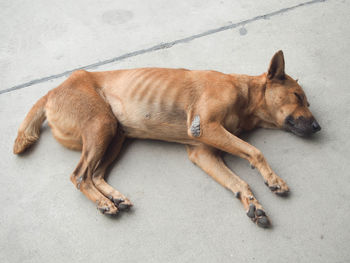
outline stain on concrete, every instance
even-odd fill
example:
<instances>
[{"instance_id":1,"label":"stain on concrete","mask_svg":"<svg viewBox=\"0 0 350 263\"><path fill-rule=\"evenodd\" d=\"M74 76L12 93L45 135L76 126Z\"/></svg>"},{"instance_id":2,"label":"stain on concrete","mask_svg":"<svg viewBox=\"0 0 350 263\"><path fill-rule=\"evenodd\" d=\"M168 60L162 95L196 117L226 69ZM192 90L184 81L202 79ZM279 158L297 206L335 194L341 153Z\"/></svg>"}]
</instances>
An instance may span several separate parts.
<instances>
[{"instance_id":1,"label":"stain on concrete","mask_svg":"<svg viewBox=\"0 0 350 263\"><path fill-rule=\"evenodd\" d=\"M133 14L131 11L127 10L119 9L115 9L117 10L111 10L107 11L102 14L102 18L103 22L107 24L114 25L123 24L127 22L133 18Z\"/></svg>"},{"instance_id":2,"label":"stain on concrete","mask_svg":"<svg viewBox=\"0 0 350 263\"><path fill-rule=\"evenodd\" d=\"M247 34L247 31L245 27L243 27L239 29L239 32L241 36L243 36Z\"/></svg>"}]
</instances>

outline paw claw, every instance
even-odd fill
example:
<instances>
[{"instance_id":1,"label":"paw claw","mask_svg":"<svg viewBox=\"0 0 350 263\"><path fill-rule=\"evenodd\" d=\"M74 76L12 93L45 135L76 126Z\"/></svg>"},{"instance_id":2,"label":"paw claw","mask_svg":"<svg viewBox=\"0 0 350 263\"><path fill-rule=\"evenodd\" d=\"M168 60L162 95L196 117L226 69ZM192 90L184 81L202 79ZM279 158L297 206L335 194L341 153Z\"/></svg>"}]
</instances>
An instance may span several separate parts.
<instances>
[{"instance_id":1,"label":"paw claw","mask_svg":"<svg viewBox=\"0 0 350 263\"><path fill-rule=\"evenodd\" d=\"M114 198L112 197L111 199L116 206L117 206L121 203L125 201L124 199L120 198Z\"/></svg>"},{"instance_id":2,"label":"paw claw","mask_svg":"<svg viewBox=\"0 0 350 263\"><path fill-rule=\"evenodd\" d=\"M127 210L131 208L132 206L132 204L124 203L120 203L118 206L119 209L122 210Z\"/></svg>"},{"instance_id":3,"label":"paw claw","mask_svg":"<svg viewBox=\"0 0 350 263\"><path fill-rule=\"evenodd\" d=\"M110 210L109 207L98 207L98 210L103 214L104 214Z\"/></svg>"},{"instance_id":4,"label":"paw claw","mask_svg":"<svg viewBox=\"0 0 350 263\"><path fill-rule=\"evenodd\" d=\"M257 225L260 227L264 228L268 228L270 226L270 222L266 216L261 216L263 217L259 217L257 220Z\"/></svg>"},{"instance_id":5,"label":"paw claw","mask_svg":"<svg viewBox=\"0 0 350 263\"><path fill-rule=\"evenodd\" d=\"M256 210L256 215L259 216L266 216L265 212L263 210L259 209Z\"/></svg>"},{"instance_id":6,"label":"paw claw","mask_svg":"<svg viewBox=\"0 0 350 263\"><path fill-rule=\"evenodd\" d=\"M280 196L287 196L289 193L289 188L284 184L281 186L280 184L272 185L270 186L266 181L265 183L269 188L272 192Z\"/></svg>"},{"instance_id":7,"label":"paw claw","mask_svg":"<svg viewBox=\"0 0 350 263\"><path fill-rule=\"evenodd\" d=\"M269 186L269 189L272 191L276 191L278 188L279 190L278 186L274 185L275 186Z\"/></svg>"},{"instance_id":8,"label":"paw claw","mask_svg":"<svg viewBox=\"0 0 350 263\"><path fill-rule=\"evenodd\" d=\"M280 192L275 192L276 195L283 197L285 197L289 195L289 190L285 190L287 191L281 191L283 192L278 191Z\"/></svg>"},{"instance_id":9,"label":"paw claw","mask_svg":"<svg viewBox=\"0 0 350 263\"><path fill-rule=\"evenodd\" d=\"M254 218L255 216L255 211L256 209L255 205L251 203L249 206L249 208L247 212L247 216L251 218Z\"/></svg>"}]
</instances>

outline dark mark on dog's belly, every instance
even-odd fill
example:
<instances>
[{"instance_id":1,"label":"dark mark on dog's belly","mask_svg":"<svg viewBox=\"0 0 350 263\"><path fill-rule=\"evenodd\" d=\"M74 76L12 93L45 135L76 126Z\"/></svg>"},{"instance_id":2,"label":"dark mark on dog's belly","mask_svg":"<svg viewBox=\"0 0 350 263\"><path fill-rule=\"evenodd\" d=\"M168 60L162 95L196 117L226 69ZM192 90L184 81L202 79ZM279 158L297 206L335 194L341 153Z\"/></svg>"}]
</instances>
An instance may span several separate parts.
<instances>
[{"instance_id":1,"label":"dark mark on dog's belly","mask_svg":"<svg viewBox=\"0 0 350 263\"><path fill-rule=\"evenodd\" d=\"M196 115L193 120L190 128L191 130L191 134L196 137L199 137L200 135L200 119L199 115Z\"/></svg>"}]
</instances>

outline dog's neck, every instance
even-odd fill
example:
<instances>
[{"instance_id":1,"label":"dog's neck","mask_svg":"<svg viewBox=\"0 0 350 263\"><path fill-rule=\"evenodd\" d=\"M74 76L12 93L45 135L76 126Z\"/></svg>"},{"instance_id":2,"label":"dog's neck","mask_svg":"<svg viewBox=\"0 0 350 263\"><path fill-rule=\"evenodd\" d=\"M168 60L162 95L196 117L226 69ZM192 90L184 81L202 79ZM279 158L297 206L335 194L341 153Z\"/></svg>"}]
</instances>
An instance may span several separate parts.
<instances>
[{"instance_id":1,"label":"dog's neck","mask_svg":"<svg viewBox=\"0 0 350 263\"><path fill-rule=\"evenodd\" d=\"M266 72L258 76L254 76L235 74L230 74L235 80L235 88L239 90L245 101L244 113L246 121L245 129L250 130L258 127L271 128L276 128L272 121L272 117L270 115L266 105L265 96L267 77Z\"/></svg>"}]
</instances>

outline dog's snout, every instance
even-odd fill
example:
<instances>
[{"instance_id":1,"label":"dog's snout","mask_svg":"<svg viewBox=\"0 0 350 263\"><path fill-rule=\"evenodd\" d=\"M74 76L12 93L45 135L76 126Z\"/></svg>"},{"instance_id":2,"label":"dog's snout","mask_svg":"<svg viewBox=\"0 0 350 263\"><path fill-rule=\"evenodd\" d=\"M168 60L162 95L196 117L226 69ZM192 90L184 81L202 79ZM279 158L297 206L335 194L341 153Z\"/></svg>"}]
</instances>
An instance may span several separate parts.
<instances>
[{"instance_id":1,"label":"dog's snout","mask_svg":"<svg viewBox=\"0 0 350 263\"><path fill-rule=\"evenodd\" d=\"M300 136L308 136L321 130L321 128L319 124L313 117L309 118L307 118L303 116L299 116L295 118L291 115L289 115L285 120L284 124L287 129Z\"/></svg>"},{"instance_id":2,"label":"dog's snout","mask_svg":"<svg viewBox=\"0 0 350 263\"><path fill-rule=\"evenodd\" d=\"M315 119L312 123L312 129L313 133L317 132L321 130L321 128L317 121Z\"/></svg>"}]
</instances>

